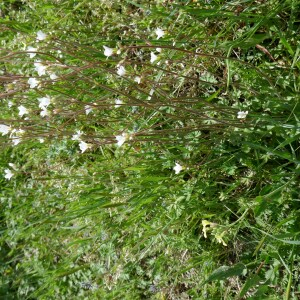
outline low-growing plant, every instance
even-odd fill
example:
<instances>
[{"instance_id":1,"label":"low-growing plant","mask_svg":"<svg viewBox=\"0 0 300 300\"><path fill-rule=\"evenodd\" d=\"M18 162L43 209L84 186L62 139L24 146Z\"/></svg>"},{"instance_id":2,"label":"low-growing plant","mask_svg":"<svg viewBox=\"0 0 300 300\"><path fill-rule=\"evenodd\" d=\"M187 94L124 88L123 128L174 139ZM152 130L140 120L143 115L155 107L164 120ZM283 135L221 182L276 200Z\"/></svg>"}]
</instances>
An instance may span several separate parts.
<instances>
[{"instance_id":1,"label":"low-growing plant","mask_svg":"<svg viewBox=\"0 0 300 300\"><path fill-rule=\"evenodd\" d=\"M262 299L297 299L300 290L298 278L299 218L299 60L298 25L299 5L294 1L123 1L39 1L27 0L0 4L2 18L1 25L0 93L2 106L0 123L2 184L0 200L1 211L0 264L0 294L3 299Z\"/></svg>"}]
</instances>

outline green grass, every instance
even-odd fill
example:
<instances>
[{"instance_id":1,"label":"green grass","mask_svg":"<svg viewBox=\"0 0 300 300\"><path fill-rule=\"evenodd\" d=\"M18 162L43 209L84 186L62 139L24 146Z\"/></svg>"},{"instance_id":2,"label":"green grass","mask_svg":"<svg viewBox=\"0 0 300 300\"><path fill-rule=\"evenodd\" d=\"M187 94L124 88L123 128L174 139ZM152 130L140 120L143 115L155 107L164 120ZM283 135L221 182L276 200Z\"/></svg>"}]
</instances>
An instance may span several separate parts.
<instances>
[{"instance_id":1,"label":"green grass","mask_svg":"<svg viewBox=\"0 0 300 300\"><path fill-rule=\"evenodd\" d=\"M299 18L300 6L297 1L249 1L87 1L13 0L1 4L0 39L1 46L0 73L1 125L10 126L9 133L1 135L0 250L0 299L11 299L298 299L300 291L299 274L299 176L300 152L299 105L300 71ZM38 60L46 69L45 74L38 75L35 64ZM38 104L44 96L52 99L47 108ZM39 86L29 88L28 78L37 78ZM35 41L39 30L47 34L46 40ZM103 46L113 48L113 55L106 58ZM118 76L119 66L125 67L126 75ZM30 57L29 47L37 48L35 57ZM165 34L158 39L155 31L159 27ZM20 117L19 106L24 106L28 112ZM10 180L4 177L8 169L13 173ZM176 174L174 164L179 164L183 169ZM126 139L119 148L116 137ZM154 54L158 57L154 62L149 61ZM239 119L239 112L249 112ZM82 153L80 146L88 149Z\"/></svg>"}]
</instances>

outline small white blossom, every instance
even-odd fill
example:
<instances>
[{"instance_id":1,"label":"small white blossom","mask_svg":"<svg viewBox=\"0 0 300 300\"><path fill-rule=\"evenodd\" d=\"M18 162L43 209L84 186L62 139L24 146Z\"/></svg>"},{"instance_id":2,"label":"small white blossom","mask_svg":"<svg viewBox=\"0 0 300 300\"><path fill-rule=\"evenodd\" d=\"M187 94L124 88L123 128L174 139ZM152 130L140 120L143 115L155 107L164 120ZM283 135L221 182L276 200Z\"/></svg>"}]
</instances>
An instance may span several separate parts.
<instances>
[{"instance_id":1,"label":"small white blossom","mask_svg":"<svg viewBox=\"0 0 300 300\"><path fill-rule=\"evenodd\" d=\"M39 108L43 109L47 108L50 104L51 102L51 100L49 96L47 96L45 97L37 98L37 99L39 102Z\"/></svg>"},{"instance_id":2,"label":"small white blossom","mask_svg":"<svg viewBox=\"0 0 300 300\"><path fill-rule=\"evenodd\" d=\"M38 86L39 82L36 78L29 78L28 81L29 86L30 84L30 88L36 88L34 87Z\"/></svg>"},{"instance_id":3,"label":"small white blossom","mask_svg":"<svg viewBox=\"0 0 300 300\"><path fill-rule=\"evenodd\" d=\"M0 124L0 132L3 136L4 135L8 134L11 129L9 126L2 124Z\"/></svg>"},{"instance_id":4,"label":"small white blossom","mask_svg":"<svg viewBox=\"0 0 300 300\"><path fill-rule=\"evenodd\" d=\"M115 102L115 108L117 108L121 106L122 103L123 105L123 101L119 99L116 99Z\"/></svg>"},{"instance_id":5,"label":"small white blossom","mask_svg":"<svg viewBox=\"0 0 300 300\"><path fill-rule=\"evenodd\" d=\"M18 107L19 113L18 113L20 117L21 117L26 114L28 114L28 112L27 108L22 105Z\"/></svg>"},{"instance_id":6,"label":"small white blossom","mask_svg":"<svg viewBox=\"0 0 300 300\"><path fill-rule=\"evenodd\" d=\"M175 163L175 167L174 165L173 169L175 172L175 174L179 174L179 172L184 168L180 165L181 164Z\"/></svg>"},{"instance_id":7,"label":"small white blossom","mask_svg":"<svg viewBox=\"0 0 300 300\"><path fill-rule=\"evenodd\" d=\"M134 79L134 81L138 83L139 85L141 82L141 77L140 76L136 76Z\"/></svg>"},{"instance_id":8,"label":"small white blossom","mask_svg":"<svg viewBox=\"0 0 300 300\"><path fill-rule=\"evenodd\" d=\"M156 48L156 51L160 53L161 53L162 49L163 48Z\"/></svg>"},{"instance_id":9,"label":"small white blossom","mask_svg":"<svg viewBox=\"0 0 300 300\"><path fill-rule=\"evenodd\" d=\"M56 80L58 77L55 73L51 73L50 76L51 81L52 80Z\"/></svg>"},{"instance_id":10,"label":"small white blossom","mask_svg":"<svg viewBox=\"0 0 300 300\"><path fill-rule=\"evenodd\" d=\"M14 163L10 163L8 164L13 170L17 171L18 170L15 164Z\"/></svg>"},{"instance_id":11,"label":"small white blossom","mask_svg":"<svg viewBox=\"0 0 300 300\"><path fill-rule=\"evenodd\" d=\"M32 53L28 53L29 57L32 58L36 56L36 53L35 53L37 50L38 49L30 46L27 48L27 51L30 51Z\"/></svg>"},{"instance_id":12,"label":"small white blossom","mask_svg":"<svg viewBox=\"0 0 300 300\"><path fill-rule=\"evenodd\" d=\"M117 70L117 74L120 76L124 76L126 74L126 70L125 70L124 66L119 66Z\"/></svg>"},{"instance_id":13,"label":"small white blossom","mask_svg":"<svg viewBox=\"0 0 300 300\"><path fill-rule=\"evenodd\" d=\"M87 149L88 149L92 147L92 145L87 143L83 141L82 140L79 144L80 149L83 154Z\"/></svg>"},{"instance_id":14,"label":"small white blossom","mask_svg":"<svg viewBox=\"0 0 300 300\"><path fill-rule=\"evenodd\" d=\"M5 173L4 177L8 180L9 180L14 176L14 172L13 174L12 171L9 169L5 169L4 171Z\"/></svg>"},{"instance_id":15,"label":"small white blossom","mask_svg":"<svg viewBox=\"0 0 300 300\"><path fill-rule=\"evenodd\" d=\"M86 115L87 115L93 111L93 108L89 105L85 105L85 111Z\"/></svg>"},{"instance_id":16,"label":"small white blossom","mask_svg":"<svg viewBox=\"0 0 300 300\"><path fill-rule=\"evenodd\" d=\"M120 147L124 144L127 138L127 134L123 133L124 134L115 136L115 137L117 141L117 146Z\"/></svg>"},{"instance_id":17,"label":"small white blossom","mask_svg":"<svg viewBox=\"0 0 300 300\"><path fill-rule=\"evenodd\" d=\"M109 57L113 55L113 49L106 46L103 46L104 50L104 55L107 57Z\"/></svg>"},{"instance_id":18,"label":"small white blossom","mask_svg":"<svg viewBox=\"0 0 300 300\"><path fill-rule=\"evenodd\" d=\"M36 37L37 41L41 41L46 39L47 37L47 36L44 32L40 30L40 31L37 32L37 39Z\"/></svg>"},{"instance_id":19,"label":"small white blossom","mask_svg":"<svg viewBox=\"0 0 300 300\"><path fill-rule=\"evenodd\" d=\"M241 119L245 119L248 113L248 111L239 111L237 115L237 118Z\"/></svg>"},{"instance_id":20,"label":"small white blossom","mask_svg":"<svg viewBox=\"0 0 300 300\"><path fill-rule=\"evenodd\" d=\"M146 99L151 100L152 96L154 93L154 89L151 89L149 93L149 97Z\"/></svg>"},{"instance_id":21,"label":"small white blossom","mask_svg":"<svg viewBox=\"0 0 300 300\"><path fill-rule=\"evenodd\" d=\"M40 143L44 143L45 139L44 141L44 138L40 138L38 139Z\"/></svg>"},{"instance_id":22,"label":"small white blossom","mask_svg":"<svg viewBox=\"0 0 300 300\"><path fill-rule=\"evenodd\" d=\"M49 116L49 112L46 107L43 107L41 112L40 113L41 117Z\"/></svg>"},{"instance_id":23,"label":"small white blossom","mask_svg":"<svg viewBox=\"0 0 300 300\"><path fill-rule=\"evenodd\" d=\"M11 135L14 134L16 134L18 136L22 136L25 132L25 130L21 129L13 129Z\"/></svg>"},{"instance_id":24,"label":"small white blossom","mask_svg":"<svg viewBox=\"0 0 300 300\"><path fill-rule=\"evenodd\" d=\"M47 67L43 65L39 62L36 62L34 63L35 69L38 73L39 76L45 75L46 73L46 69Z\"/></svg>"},{"instance_id":25,"label":"small white blossom","mask_svg":"<svg viewBox=\"0 0 300 300\"><path fill-rule=\"evenodd\" d=\"M11 108L13 106L13 102L12 101L8 101L8 107Z\"/></svg>"},{"instance_id":26,"label":"small white blossom","mask_svg":"<svg viewBox=\"0 0 300 300\"><path fill-rule=\"evenodd\" d=\"M155 31L156 36L157 34L157 39L159 39L164 36L165 32L160 28L157 28Z\"/></svg>"},{"instance_id":27,"label":"small white blossom","mask_svg":"<svg viewBox=\"0 0 300 300\"><path fill-rule=\"evenodd\" d=\"M81 135L82 137L83 132L79 130L75 131L78 132L72 136L72 140L76 140L80 141L81 139Z\"/></svg>"},{"instance_id":28,"label":"small white blossom","mask_svg":"<svg viewBox=\"0 0 300 300\"><path fill-rule=\"evenodd\" d=\"M19 144L22 140L20 137L13 137L12 140L13 145L15 146Z\"/></svg>"},{"instance_id":29,"label":"small white blossom","mask_svg":"<svg viewBox=\"0 0 300 300\"><path fill-rule=\"evenodd\" d=\"M10 137L12 140L13 145L15 146L19 144L22 141L21 136L26 132L22 129L13 129L11 132Z\"/></svg>"},{"instance_id":30,"label":"small white blossom","mask_svg":"<svg viewBox=\"0 0 300 300\"><path fill-rule=\"evenodd\" d=\"M157 58L157 54L156 56L153 52L151 52L151 56L150 61L152 64L156 59L157 61L158 56Z\"/></svg>"}]
</instances>

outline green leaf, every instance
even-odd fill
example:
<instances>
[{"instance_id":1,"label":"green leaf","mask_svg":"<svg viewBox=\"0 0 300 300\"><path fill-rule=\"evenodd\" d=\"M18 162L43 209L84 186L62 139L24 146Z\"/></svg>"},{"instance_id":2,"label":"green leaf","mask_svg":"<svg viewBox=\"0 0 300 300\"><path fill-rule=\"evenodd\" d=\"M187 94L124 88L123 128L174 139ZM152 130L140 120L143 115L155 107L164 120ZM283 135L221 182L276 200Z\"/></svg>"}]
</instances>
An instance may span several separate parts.
<instances>
[{"instance_id":1,"label":"green leaf","mask_svg":"<svg viewBox=\"0 0 300 300\"><path fill-rule=\"evenodd\" d=\"M246 294L249 289L258 284L261 279L257 274L253 274L255 275L251 275L246 281L240 292L239 297L243 297Z\"/></svg>"},{"instance_id":2,"label":"green leaf","mask_svg":"<svg viewBox=\"0 0 300 300\"><path fill-rule=\"evenodd\" d=\"M247 298L250 299L256 300L258 299L262 299L259 297L263 296L267 296L264 294L269 290L269 286L267 285L261 285L258 289L256 293L253 297Z\"/></svg>"},{"instance_id":3,"label":"green leaf","mask_svg":"<svg viewBox=\"0 0 300 300\"><path fill-rule=\"evenodd\" d=\"M234 276L238 276L244 274L245 274L246 270L247 270L245 265L241 263L239 263L235 265L230 267L228 266L222 266L212 272L212 273L207 279L205 282L206 283L217 280L224 280L230 277Z\"/></svg>"},{"instance_id":4,"label":"green leaf","mask_svg":"<svg viewBox=\"0 0 300 300\"><path fill-rule=\"evenodd\" d=\"M155 176L148 176L143 178L143 182L156 182L164 180L168 178L169 177Z\"/></svg>"},{"instance_id":5,"label":"green leaf","mask_svg":"<svg viewBox=\"0 0 300 300\"><path fill-rule=\"evenodd\" d=\"M288 51L291 56L294 56L294 51L291 46L286 39L282 36L280 37L280 41L285 47Z\"/></svg>"},{"instance_id":6,"label":"green leaf","mask_svg":"<svg viewBox=\"0 0 300 300\"><path fill-rule=\"evenodd\" d=\"M146 167L127 167L129 168L125 168L124 170L129 171L141 171L146 170Z\"/></svg>"},{"instance_id":7,"label":"green leaf","mask_svg":"<svg viewBox=\"0 0 300 300\"><path fill-rule=\"evenodd\" d=\"M271 238L281 242L285 244L296 245L300 245L300 240L287 240L280 238L279 238L276 236L270 234L264 231L259 229L252 226L251 227L252 229L257 230L260 232L264 233L267 236ZM294 234L294 238L295 237L299 234L295 233L297 234ZM278 236L280 237L280 235Z\"/></svg>"},{"instance_id":8,"label":"green leaf","mask_svg":"<svg viewBox=\"0 0 300 300\"><path fill-rule=\"evenodd\" d=\"M0 19L0 24L3 24L12 29L16 29L14 30L25 33L29 33L31 32L31 28L30 24L26 23L16 22L16 21Z\"/></svg>"},{"instance_id":9,"label":"green leaf","mask_svg":"<svg viewBox=\"0 0 300 300\"><path fill-rule=\"evenodd\" d=\"M290 153L286 151L287 152L282 152L274 150L264 146L257 144L249 142L243 142L243 144L247 145L253 148L253 149L257 149L262 150L270 154L287 160L296 163L294 164L300 165L300 161L296 159L294 159Z\"/></svg>"},{"instance_id":10,"label":"green leaf","mask_svg":"<svg viewBox=\"0 0 300 300\"><path fill-rule=\"evenodd\" d=\"M108 203L101 206L101 208L110 208L122 206L127 205L127 203L125 202L121 202L119 203Z\"/></svg>"},{"instance_id":11,"label":"green leaf","mask_svg":"<svg viewBox=\"0 0 300 300\"><path fill-rule=\"evenodd\" d=\"M265 200L263 196L257 196L255 199L255 200L257 204L254 209L255 216L257 217L261 215L265 210L269 208L269 204L268 201Z\"/></svg>"}]
</instances>

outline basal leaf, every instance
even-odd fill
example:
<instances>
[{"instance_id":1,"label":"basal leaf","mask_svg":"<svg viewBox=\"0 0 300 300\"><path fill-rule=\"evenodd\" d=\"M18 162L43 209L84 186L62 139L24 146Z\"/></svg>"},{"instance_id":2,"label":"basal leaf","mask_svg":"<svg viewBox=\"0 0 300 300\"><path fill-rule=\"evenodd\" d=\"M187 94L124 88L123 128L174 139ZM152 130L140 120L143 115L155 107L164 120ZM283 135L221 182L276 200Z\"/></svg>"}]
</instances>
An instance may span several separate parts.
<instances>
[{"instance_id":1,"label":"basal leaf","mask_svg":"<svg viewBox=\"0 0 300 300\"><path fill-rule=\"evenodd\" d=\"M212 272L212 274L207 278L206 283L217 280L224 280L230 277L237 276L244 274L246 271L247 270L245 265L241 263L239 263L233 266L222 266Z\"/></svg>"}]
</instances>

